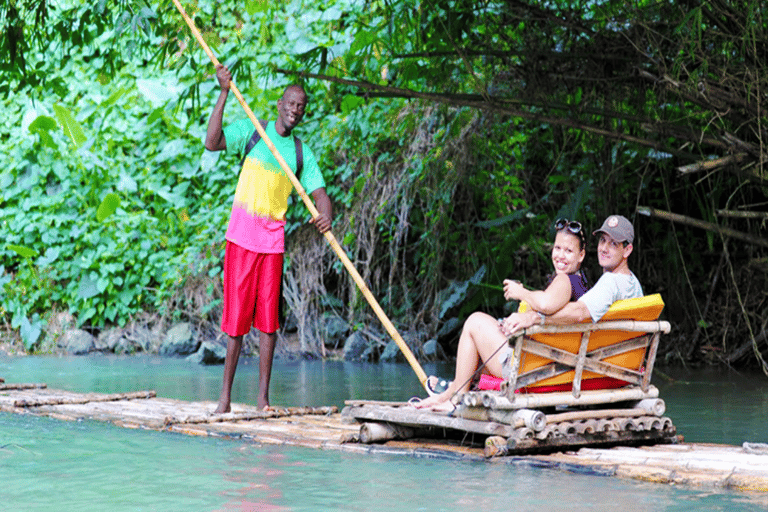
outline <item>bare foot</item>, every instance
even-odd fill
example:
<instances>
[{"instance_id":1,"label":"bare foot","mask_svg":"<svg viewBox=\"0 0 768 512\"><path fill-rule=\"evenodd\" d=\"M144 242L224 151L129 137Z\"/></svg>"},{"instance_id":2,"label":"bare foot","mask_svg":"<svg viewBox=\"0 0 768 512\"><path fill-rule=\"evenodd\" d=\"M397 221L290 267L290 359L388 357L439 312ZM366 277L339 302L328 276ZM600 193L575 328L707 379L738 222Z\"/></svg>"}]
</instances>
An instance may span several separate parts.
<instances>
[{"instance_id":1,"label":"bare foot","mask_svg":"<svg viewBox=\"0 0 768 512\"><path fill-rule=\"evenodd\" d=\"M217 409L212 413L215 414L225 414L231 412L231 407L229 403L225 403L219 402Z\"/></svg>"},{"instance_id":2,"label":"bare foot","mask_svg":"<svg viewBox=\"0 0 768 512\"><path fill-rule=\"evenodd\" d=\"M456 410L456 406L449 400L447 400L430 408L431 411L435 412L446 413L450 414Z\"/></svg>"},{"instance_id":3,"label":"bare foot","mask_svg":"<svg viewBox=\"0 0 768 512\"><path fill-rule=\"evenodd\" d=\"M417 402L415 401L411 404L414 408L421 409L430 409L443 403L449 401L450 397L447 391L443 393L435 395L433 395L427 398Z\"/></svg>"}]
</instances>

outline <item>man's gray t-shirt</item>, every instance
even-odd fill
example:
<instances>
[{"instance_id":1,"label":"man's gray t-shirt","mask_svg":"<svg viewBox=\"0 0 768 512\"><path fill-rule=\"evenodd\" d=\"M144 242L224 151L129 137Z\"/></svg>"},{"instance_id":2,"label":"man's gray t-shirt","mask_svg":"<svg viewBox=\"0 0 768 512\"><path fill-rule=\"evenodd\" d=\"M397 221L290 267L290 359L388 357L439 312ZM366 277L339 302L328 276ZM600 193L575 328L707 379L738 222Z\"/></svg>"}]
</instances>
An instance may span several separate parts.
<instances>
[{"instance_id":1,"label":"man's gray t-shirt","mask_svg":"<svg viewBox=\"0 0 768 512\"><path fill-rule=\"evenodd\" d=\"M577 300L583 303L587 308L593 321L596 322L604 315L613 303L618 300L634 298L643 296L643 290L636 276L632 273L626 274L606 272L600 278L594 286Z\"/></svg>"}]
</instances>

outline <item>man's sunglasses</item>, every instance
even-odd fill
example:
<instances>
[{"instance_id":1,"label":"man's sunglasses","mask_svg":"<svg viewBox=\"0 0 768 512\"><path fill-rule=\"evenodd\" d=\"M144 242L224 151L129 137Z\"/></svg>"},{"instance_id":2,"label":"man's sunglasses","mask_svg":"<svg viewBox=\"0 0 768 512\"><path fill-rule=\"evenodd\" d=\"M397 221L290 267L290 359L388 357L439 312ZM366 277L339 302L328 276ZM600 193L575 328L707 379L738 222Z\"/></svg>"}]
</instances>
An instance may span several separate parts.
<instances>
[{"instance_id":1,"label":"man's sunglasses","mask_svg":"<svg viewBox=\"0 0 768 512\"><path fill-rule=\"evenodd\" d=\"M567 219L558 219L555 224L555 230L559 231L566 228L574 234L579 235L583 240L584 234L582 230L582 226L580 222L576 221L570 221Z\"/></svg>"}]
</instances>

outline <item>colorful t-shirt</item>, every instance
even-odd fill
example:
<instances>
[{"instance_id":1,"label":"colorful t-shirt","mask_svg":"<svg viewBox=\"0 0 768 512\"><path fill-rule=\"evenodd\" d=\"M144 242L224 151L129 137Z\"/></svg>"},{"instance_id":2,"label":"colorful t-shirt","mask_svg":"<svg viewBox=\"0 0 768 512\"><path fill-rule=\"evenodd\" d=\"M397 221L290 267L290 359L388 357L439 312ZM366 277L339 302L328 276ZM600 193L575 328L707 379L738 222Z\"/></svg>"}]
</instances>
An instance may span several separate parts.
<instances>
[{"instance_id":1,"label":"colorful t-shirt","mask_svg":"<svg viewBox=\"0 0 768 512\"><path fill-rule=\"evenodd\" d=\"M291 181L282 169L267 145L262 138L245 158L239 177L226 236L227 240L253 252L264 253L284 253L284 229L289 196L293 187ZM246 118L229 125L223 130L228 150L243 152L255 129L250 119ZM302 143L303 161L303 169L299 178L302 185L308 194L325 185L314 154L306 145ZM296 172L296 154L293 135L282 137L276 132L274 122L269 122L264 131L294 173Z\"/></svg>"}]
</instances>

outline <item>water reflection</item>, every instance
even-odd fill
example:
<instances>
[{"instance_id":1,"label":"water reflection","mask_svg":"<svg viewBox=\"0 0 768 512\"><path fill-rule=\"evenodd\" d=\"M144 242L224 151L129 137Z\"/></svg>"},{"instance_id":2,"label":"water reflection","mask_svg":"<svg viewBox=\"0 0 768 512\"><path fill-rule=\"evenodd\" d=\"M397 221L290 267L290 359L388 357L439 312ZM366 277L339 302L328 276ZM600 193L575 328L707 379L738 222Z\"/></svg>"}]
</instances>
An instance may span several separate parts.
<instances>
[{"instance_id":1,"label":"water reflection","mask_svg":"<svg viewBox=\"0 0 768 512\"><path fill-rule=\"evenodd\" d=\"M709 442L741 445L744 441L768 443L768 377L760 373L745 373L711 370L685 371L677 368L667 369L663 372L673 380L657 378L654 383L659 389L660 395L667 403L667 415L672 418L678 430L688 442Z\"/></svg>"}]
</instances>

